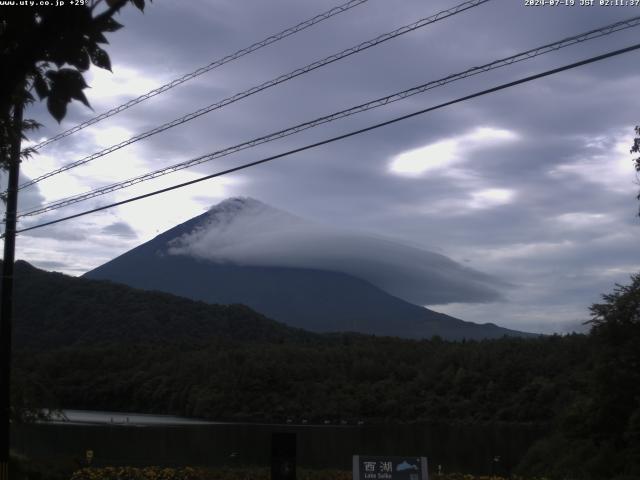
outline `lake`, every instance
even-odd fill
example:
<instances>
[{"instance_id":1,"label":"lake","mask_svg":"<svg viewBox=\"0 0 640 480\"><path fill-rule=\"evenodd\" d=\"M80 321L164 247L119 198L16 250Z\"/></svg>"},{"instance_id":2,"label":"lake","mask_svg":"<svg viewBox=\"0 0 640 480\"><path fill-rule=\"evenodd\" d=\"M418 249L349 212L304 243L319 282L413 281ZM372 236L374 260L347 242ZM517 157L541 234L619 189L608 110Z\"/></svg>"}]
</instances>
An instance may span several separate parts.
<instances>
[{"instance_id":1,"label":"lake","mask_svg":"<svg viewBox=\"0 0 640 480\"><path fill-rule=\"evenodd\" d=\"M213 422L190 418L167 415L143 414L139 413L113 412L78 410L67 409L63 410L60 417L56 417L46 423L51 423L63 425L119 425L142 426L149 426L206 425L217 424L220 422Z\"/></svg>"},{"instance_id":2,"label":"lake","mask_svg":"<svg viewBox=\"0 0 640 480\"><path fill-rule=\"evenodd\" d=\"M67 420L27 425L13 425L12 430L12 448L34 460L82 463L87 449L94 452L94 466L125 465L200 466L247 465L266 466L270 464L270 439L273 432L295 432L297 436L298 465L311 468L327 468L350 469L352 454L372 455L427 456L432 471L441 464L444 472L509 473L532 444L546 432L538 428L519 426L386 425L291 425L243 424L207 422L179 417L125 413L66 410Z\"/></svg>"}]
</instances>

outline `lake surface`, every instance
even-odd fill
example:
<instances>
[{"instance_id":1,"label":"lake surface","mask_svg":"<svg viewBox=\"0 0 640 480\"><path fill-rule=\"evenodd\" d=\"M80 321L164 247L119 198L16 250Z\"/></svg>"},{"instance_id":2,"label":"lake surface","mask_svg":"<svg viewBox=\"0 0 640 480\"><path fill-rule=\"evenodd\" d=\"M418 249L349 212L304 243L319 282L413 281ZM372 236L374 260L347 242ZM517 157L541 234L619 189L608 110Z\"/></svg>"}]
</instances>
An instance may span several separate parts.
<instances>
[{"instance_id":1,"label":"lake surface","mask_svg":"<svg viewBox=\"0 0 640 480\"><path fill-rule=\"evenodd\" d=\"M65 411L67 420L27 425L13 425L12 430L12 448L35 460L82 464L87 450L94 451L93 465L176 466L270 465L270 436L275 432L295 432L297 436L297 460L299 466L314 468L336 468L350 470L352 454L373 455L426 456L433 471L440 464L445 472L459 471L489 474L493 471L507 474L515 467L529 447L545 433L542 429L518 426L374 425L282 425L215 423L177 417L127 413L70 411Z\"/></svg>"},{"instance_id":2,"label":"lake surface","mask_svg":"<svg viewBox=\"0 0 640 480\"><path fill-rule=\"evenodd\" d=\"M61 415L46 423L73 425L81 424L88 425L120 425L143 426L150 426L155 425L159 426L194 425L209 425L219 423L195 419L166 415L159 415L121 412L110 412L79 410L63 410Z\"/></svg>"}]
</instances>

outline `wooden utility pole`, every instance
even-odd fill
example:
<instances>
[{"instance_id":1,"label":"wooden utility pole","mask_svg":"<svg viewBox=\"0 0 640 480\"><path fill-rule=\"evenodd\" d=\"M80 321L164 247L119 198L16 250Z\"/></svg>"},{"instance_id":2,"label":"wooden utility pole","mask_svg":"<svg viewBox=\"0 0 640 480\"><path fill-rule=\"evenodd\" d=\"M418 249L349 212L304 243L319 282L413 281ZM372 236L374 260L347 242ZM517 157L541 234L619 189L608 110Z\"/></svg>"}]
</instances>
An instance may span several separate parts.
<instances>
[{"instance_id":1,"label":"wooden utility pole","mask_svg":"<svg viewBox=\"0 0 640 480\"><path fill-rule=\"evenodd\" d=\"M11 142L8 186L7 190L5 224L4 247L4 253L2 269L2 287L0 305L0 480L9 480L10 424L11 370L12 324L13 300L13 293L16 219L21 145L23 109L22 103L18 100L14 106L12 119L13 123L13 131L9 138Z\"/></svg>"}]
</instances>

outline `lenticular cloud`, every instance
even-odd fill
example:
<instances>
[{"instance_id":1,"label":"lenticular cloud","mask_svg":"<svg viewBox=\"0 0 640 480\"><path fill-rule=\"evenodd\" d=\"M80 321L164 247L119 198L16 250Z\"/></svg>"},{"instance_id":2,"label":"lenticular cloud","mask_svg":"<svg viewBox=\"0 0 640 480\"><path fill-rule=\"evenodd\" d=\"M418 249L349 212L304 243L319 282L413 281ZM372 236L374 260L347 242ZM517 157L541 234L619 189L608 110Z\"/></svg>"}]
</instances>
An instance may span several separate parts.
<instances>
[{"instance_id":1,"label":"lenticular cloud","mask_svg":"<svg viewBox=\"0 0 640 480\"><path fill-rule=\"evenodd\" d=\"M229 263L246 266L265 266L315 269L342 272L365 280L391 294L417 305L441 304L455 302L486 302L500 299L499 289L506 286L499 280L463 266L442 255L412 247L379 237L364 235L314 223L249 198L231 198L213 207L202 221L193 230L169 241L168 254L188 256L220 263Z\"/></svg>"}]
</instances>

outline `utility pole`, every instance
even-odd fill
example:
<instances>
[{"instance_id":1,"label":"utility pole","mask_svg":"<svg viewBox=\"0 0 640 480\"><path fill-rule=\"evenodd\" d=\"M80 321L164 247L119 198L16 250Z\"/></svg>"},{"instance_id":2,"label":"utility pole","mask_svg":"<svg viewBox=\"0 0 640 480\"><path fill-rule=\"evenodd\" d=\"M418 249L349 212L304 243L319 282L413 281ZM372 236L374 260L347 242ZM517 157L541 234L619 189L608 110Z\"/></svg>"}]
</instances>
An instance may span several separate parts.
<instances>
[{"instance_id":1,"label":"utility pole","mask_svg":"<svg viewBox=\"0 0 640 480\"><path fill-rule=\"evenodd\" d=\"M7 192L5 221L4 252L2 271L2 288L0 304L0 480L9 480L10 424L11 370L12 323L13 301L13 276L14 268L16 219L21 145L22 131L23 105L19 98L14 105L12 120L13 120L13 132L10 136L11 146L10 151L9 178Z\"/></svg>"}]
</instances>

